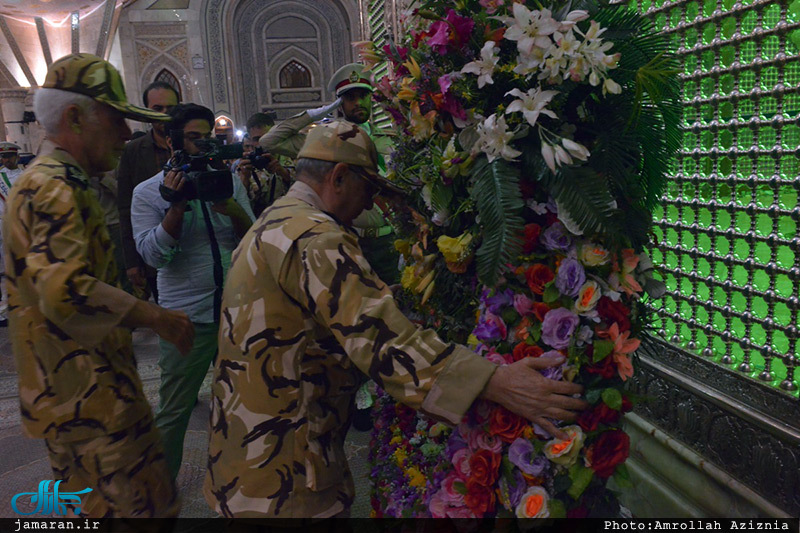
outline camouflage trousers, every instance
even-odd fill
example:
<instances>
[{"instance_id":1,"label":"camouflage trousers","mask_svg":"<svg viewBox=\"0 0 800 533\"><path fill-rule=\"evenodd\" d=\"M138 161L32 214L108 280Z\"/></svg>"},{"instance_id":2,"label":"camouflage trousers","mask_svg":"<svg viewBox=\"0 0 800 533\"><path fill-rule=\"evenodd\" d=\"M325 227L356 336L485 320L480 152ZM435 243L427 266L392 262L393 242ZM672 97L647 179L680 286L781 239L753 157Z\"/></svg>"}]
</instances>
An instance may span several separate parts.
<instances>
[{"instance_id":1,"label":"camouflage trousers","mask_svg":"<svg viewBox=\"0 0 800 533\"><path fill-rule=\"evenodd\" d=\"M94 489L81 497L80 516L96 518L169 518L178 516L180 505L175 486L168 469L159 434L150 415L137 423L121 431L101 437L79 441L63 442L45 438L55 481L61 480L59 492L76 492L88 488Z\"/></svg>"}]
</instances>

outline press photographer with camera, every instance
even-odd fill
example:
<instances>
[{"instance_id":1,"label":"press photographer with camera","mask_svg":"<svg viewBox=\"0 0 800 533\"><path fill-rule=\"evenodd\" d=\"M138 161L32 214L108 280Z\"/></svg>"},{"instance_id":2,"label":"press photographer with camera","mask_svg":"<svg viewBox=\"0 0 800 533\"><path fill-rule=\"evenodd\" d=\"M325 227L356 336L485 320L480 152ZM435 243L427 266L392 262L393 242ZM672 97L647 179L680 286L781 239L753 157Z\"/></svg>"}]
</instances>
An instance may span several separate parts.
<instances>
[{"instance_id":1,"label":"press photographer with camera","mask_svg":"<svg viewBox=\"0 0 800 533\"><path fill-rule=\"evenodd\" d=\"M243 139L244 156L232 167L247 191L251 207L256 217L275 201L286 193L291 185L291 174L281 163L280 158L267 152L258 145L258 140L274 126L274 119L268 113L256 113L247 120L247 133Z\"/></svg>"},{"instance_id":2,"label":"press photographer with camera","mask_svg":"<svg viewBox=\"0 0 800 533\"><path fill-rule=\"evenodd\" d=\"M170 111L172 121L168 127L167 139L172 155L164 170L138 185L133 192L131 218L137 250L145 262L158 270L159 302L164 308L185 311L194 325L196 334L193 350L184 358L171 344L160 342L161 385L155 419L162 436L170 472L174 479L180 469L185 431L203 379L216 353L222 289L231 260L231 253L254 219L244 188L221 161L237 157L229 148L211 141L214 116L210 109L194 104L180 104Z\"/></svg>"}]
</instances>

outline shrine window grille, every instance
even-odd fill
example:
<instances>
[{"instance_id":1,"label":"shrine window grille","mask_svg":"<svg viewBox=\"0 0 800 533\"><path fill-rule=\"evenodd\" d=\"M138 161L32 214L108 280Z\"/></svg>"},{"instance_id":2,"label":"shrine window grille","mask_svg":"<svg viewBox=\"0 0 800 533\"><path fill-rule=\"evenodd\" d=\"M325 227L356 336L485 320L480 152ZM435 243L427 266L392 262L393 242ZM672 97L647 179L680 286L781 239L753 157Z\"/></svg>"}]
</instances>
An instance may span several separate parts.
<instances>
[{"instance_id":1,"label":"shrine window grille","mask_svg":"<svg viewBox=\"0 0 800 533\"><path fill-rule=\"evenodd\" d=\"M651 256L668 288L665 296L652 304L658 319L656 328L664 339L684 350L795 397L798 397L798 322L800 278L800 159L797 155L800 144L800 2L785 0L630 0L629 6L647 15L657 28L669 35L680 60L683 109L682 131L683 145L672 166L667 191L654 215L656 243Z\"/></svg>"},{"instance_id":2,"label":"shrine window grille","mask_svg":"<svg viewBox=\"0 0 800 533\"><path fill-rule=\"evenodd\" d=\"M181 87L180 83L175 75L166 68L160 71L155 77L154 81L160 81L166 83L175 89L178 94L178 102L183 101Z\"/></svg>"},{"instance_id":3,"label":"shrine window grille","mask_svg":"<svg viewBox=\"0 0 800 533\"><path fill-rule=\"evenodd\" d=\"M312 81L311 74L308 68L303 65L296 60L292 60L282 68L279 74L280 88L306 88L312 86Z\"/></svg>"}]
</instances>

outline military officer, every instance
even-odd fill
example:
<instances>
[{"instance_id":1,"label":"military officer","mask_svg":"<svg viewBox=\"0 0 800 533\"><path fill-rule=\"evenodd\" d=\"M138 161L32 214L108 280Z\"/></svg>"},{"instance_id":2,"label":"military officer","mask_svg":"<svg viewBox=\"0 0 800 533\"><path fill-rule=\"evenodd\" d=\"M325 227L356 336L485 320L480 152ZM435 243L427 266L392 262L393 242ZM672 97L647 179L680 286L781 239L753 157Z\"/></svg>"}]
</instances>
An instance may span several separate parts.
<instances>
[{"instance_id":1,"label":"military officer","mask_svg":"<svg viewBox=\"0 0 800 533\"><path fill-rule=\"evenodd\" d=\"M365 373L398 400L437 419L456 425L477 398L495 401L561 437L565 436L547 418L571 420L586 403L570 396L582 392L578 385L546 379L536 370L563 363L563 358L531 358L500 368L465 347L442 342L433 331L418 329L399 310L387 285L376 274L363 255L350 224L363 210L371 208L376 193L393 186L377 173L377 152L369 136L354 123L340 120L319 125L310 132L297 162L295 183L284 197L276 201L249 230L234 254L223 297L219 347L212 387L212 406L208 469L204 487L205 500L225 517L322 518L347 515L354 496L354 485L344 454L344 442L352 412L353 396Z\"/></svg>"},{"instance_id":2,"label":"military officer","mask_svg":"<svg viewBox=\"0 0 800 533\"><path fill-rule=\"evenodd\" d=\"M338 97L332 104L305 111L278 124L260 138L259 144L268 152L295 158L302 147L307 137L300 131L338 109L346 120L358 125L372 137L374 142L384 144L388 151L388 136L374 136L369 121L373 104L372 95L374 89L371 75L361 64L353 63L343 66L335 72L329 81L327 89ZM361 247L381 279L390 284L397 283L399 279L398 261L399 256L394 248L395 235L381 208L376 205L371 209L364 211L353 224L355 230L361 239ZM379 151L378 156L378 167L382 173L386 171L385 163Z\"/></svg>"},{"instance_id":3,"label":"military officer","mask_svg":"<svg viewBox=\"0 0 800 533\"><path fill-rule=\"evenodd\" d=\"M89 54L72 54L50 64L43 86L34 95L34 110L47 135L39 156L21 175L9 195L3 227L5 264L8 277L10 335L18 374L23 431L30 438L44 438L53 472L61 493L91 491L81 496L80 514L95 517L176 517L179 506L176 491L167 468L163 450L135 365L130 327L148 327L186 353L191 347L194 332L187 316L135 298L118 288L117 267L101 207L88 179L114 169L131 133L124 119L147 121L167 120L168 116L128 104L119 72L108 62Z\"/></svg>"},{"instance_id":4,"label":"military officer","mask_svg":"<svg viewBox=\"0 0 800 533\"><path fill-rule=\"evenodd\" d=\"M13 184L22 173L24 169L19 163L19 155L20 147L14 143L8 142L0 142L0 223L3 216L7 199ZM5 287L5 283L2 282L5 272L2 262L2 254L0 253L0 327L7 327L7 292ZM0 231L0 252L2 247L2 231Z\"/></svg>"}]
</instances>

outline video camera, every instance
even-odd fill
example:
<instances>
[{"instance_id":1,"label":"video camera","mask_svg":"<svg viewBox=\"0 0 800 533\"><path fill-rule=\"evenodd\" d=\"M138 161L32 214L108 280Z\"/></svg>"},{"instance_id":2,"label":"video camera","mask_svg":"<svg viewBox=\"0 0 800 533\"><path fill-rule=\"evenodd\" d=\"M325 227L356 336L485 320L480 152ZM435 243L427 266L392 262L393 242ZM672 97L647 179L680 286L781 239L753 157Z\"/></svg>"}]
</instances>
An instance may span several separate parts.
<instances>
[{"instance_id":1,"label":"video camera","mask_svg":"<svg viewBox=\"0 0 800 533\"><path fill-rule=\"evenodd\" d=\"M241 158L243 153L242 144L225 145L215 139L206 139L194 141L195 145L202 151L198 154L190 155L184 151L183 130L172 130L170 136L175 153L173 157L164 167L164 173L174 170L184 171L186 182L182 190L177 192L162 185L160 187L161 196L170 203L186 200L197 200L216 202L227 199L233 196L233 185L231 172L225 167L223 160Z\"/></svg>"}]
</instances>

